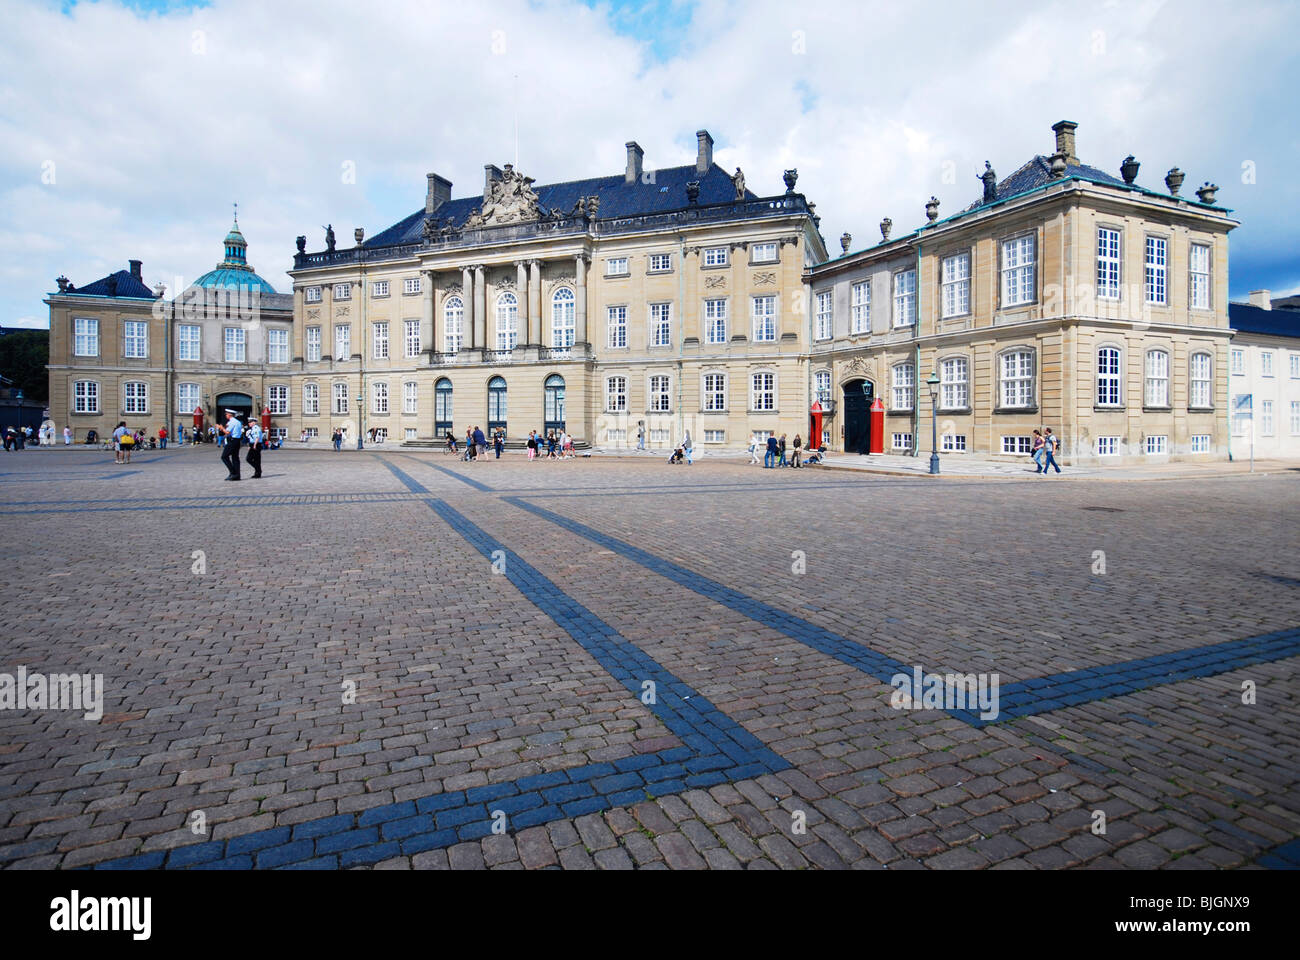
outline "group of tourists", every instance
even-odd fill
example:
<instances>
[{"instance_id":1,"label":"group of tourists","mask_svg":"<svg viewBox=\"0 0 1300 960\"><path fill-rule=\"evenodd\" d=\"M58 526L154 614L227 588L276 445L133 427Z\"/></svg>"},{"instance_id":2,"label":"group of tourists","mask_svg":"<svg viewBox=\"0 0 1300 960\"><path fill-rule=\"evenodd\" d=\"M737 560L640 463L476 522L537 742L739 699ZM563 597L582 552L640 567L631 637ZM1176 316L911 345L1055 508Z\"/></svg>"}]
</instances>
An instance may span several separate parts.
<instances>
[{"instance_id":1,"label":"group of tourists","mask_svg":"<svg viewBox=\"0 0 1300 960\"><path fill-rule=\"evenodd\" d=\"M748 446L751 464L758 464L760 449L763 454L762 464L764 468L790 467L795 468L823 462L827 448L823 444L804 457L803 452L804 444L801 436L796 434L791 445L787 446L787 434L782 434L779 438L773 434L767 436L765 440L753 433Z\"/></svg>"}]
</instances>

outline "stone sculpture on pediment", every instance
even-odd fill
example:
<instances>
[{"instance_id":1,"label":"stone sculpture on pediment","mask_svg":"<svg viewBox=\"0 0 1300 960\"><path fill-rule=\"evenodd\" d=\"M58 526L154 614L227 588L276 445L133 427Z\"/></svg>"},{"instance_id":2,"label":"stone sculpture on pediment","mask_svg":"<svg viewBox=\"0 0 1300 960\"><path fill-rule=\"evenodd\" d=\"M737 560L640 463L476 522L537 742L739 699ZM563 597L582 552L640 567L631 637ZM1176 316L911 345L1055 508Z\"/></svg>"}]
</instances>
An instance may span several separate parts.
<instances>
[{"instance_id":1,"label":"stone sculpture on pediment","mask_svg":"<svg viewBox=\"0 0 1300 960\"><path fill-rule=\"evenodd\" d=\"M505 164L501 179L492 182L481 212L482 223L486 225L503 224L537 221L541 218L537 193L531 188L535 178L525 176L516 171L511 164Z\"/></svg>"}]
</instances>

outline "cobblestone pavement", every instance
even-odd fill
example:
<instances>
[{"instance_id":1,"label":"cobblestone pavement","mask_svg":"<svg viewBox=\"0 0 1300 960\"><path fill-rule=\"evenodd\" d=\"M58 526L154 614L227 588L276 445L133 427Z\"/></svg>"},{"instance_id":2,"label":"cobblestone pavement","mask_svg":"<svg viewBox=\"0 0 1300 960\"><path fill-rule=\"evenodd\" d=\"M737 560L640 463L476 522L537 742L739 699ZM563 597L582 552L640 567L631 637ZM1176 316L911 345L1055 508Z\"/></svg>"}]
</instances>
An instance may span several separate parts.
<instances>
[{"instance_id":1,"label":"cobblestone pavement","mask_svg":"<svg viewBox=\"0 0 1300 960\"><path fill-rule=\"evenodd\" d=\"M1175 868L1289 864L1300 832L1298 482L1295 474L1084 486L762 469L720 459L680 468L641 458L528 463L520 453L477 465L395 446L374 451L289 450L264 454L265 478L230 488L213 447L143 452L124 467L97 450L26 451L0 458L0 584L8 600L0 641L0 674L102 673L104 711L0 709L0 865L7 867L386 868ZM997 675L1000 715L969 704L902 701L888 681L913 673Z\"/></svg>"}]
</instances>

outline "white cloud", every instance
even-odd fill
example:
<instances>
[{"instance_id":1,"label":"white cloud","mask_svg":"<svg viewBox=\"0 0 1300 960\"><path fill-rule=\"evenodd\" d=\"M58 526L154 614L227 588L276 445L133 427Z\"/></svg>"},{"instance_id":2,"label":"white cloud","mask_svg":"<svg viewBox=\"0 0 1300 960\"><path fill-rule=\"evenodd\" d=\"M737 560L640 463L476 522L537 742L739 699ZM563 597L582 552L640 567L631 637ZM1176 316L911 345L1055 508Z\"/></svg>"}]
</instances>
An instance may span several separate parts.
<instances>
[{"instance_id":1,"label":"white cloud","mask_svg":"<svg viewBox=\"0 0 1300 960\"><path fill-rule=\"evenodd\" d=\"M976 198L984 159L1006 176L1033 154L1050 152L1052 121L1076 120L1081 158L1113 173L1130 151L1143 163L1140 182L1156 188L1175 163L1187 172L1187 192L1208 179L1247 224L1233 235L1233 287L1300 284L1295 251L1300 227L1279 213L1299 206L1289 99L1300 73L1291 44L1300 16L1282 2L1230 10L1209 3L857 4L709 2L632 19L645 36L617 33L607 9L564 0L529 3L274 3L228 0L190 11L141 15L108 0L61 13L52 3L10 3L0 57L7 65L0 95L0 318L42 315L41 299L60 272L84 284L139 257L148 282L191 279L216 263L234 199L255 267L281 290L299 232L318 249L322 224L332 223L343 245L357 224L372 235L420 206L429 169L451 178L458 197L480 190L483 164L514 161L516 101L521 168L542 183L619 171L627 139L639 140L651 167L690 162L698 127L714 133L719 164L742 167L756 193L781 193L781 170L798 166L801 189L818 205L829 247L847 229L858 247L872 241L885 214L903 231L922 221L924 200L936 194L946 216ZM670 35L682 42L671 60L653 60L654 39ZM1256 163L1257 184L1240 183L1244 161ZM341 180L345 162L355 163L356 184ZM54 162L55 183L41 182L46 162Z\"/></svg>"}]
</instances>

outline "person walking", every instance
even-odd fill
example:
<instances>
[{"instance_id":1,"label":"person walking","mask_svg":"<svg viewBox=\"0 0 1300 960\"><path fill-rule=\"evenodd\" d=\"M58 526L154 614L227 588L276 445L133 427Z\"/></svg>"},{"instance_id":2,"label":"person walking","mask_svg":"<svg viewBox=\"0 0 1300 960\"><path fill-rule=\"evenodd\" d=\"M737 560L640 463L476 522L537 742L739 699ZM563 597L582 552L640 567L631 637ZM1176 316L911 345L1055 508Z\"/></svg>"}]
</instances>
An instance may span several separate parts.
<instances>
[{"instance_id":1,"label":"person walking","mask_svg":"<svg viewBox=\"0 0 1300 960\"><path fill-rule=\"evenodd\" d=\"M242 441L244 427L233 410L226 410L227 420L225 425L220 428L221 437L224 442L220 444L222 451L221 459L228 469L228 476L224 479L228 481L237 481L241 480L240 471L239 449Z\"/></svg>"},{"instance_id":2,"label":"person walking","mask_svg":"<svg viewBox=\"0 0 1300 960\"><path fill-rule=\"evenodd\" d=\"M750 456L749 465L755 464L759 463L758 449L759 443L758 438L756 433L751 433L747 449Z\"/></svg>"},{"instance_id":3,"label":"person walking","mask_svg":"<svg viewBox=\"0 0 1300 960\"><path fill-rule=\"evenodd\" d=\"M168 432L165 426L159 427L158 437L160 449L167 449Z\"/></svg>"},{"instance_id":4,"label":"person walking","mask_svg":"<svg viewBox=\"0 0 1300 960\"><path fill-rule=\"evenodd\" d=\"M1031 449L1031 458L1036 466L1036 473L1040 474L1044 471L1043 460L1043 454L1045 442L1041 431L1035 429L1033 432L1033 437Z\"/></svg>"},{"instance_id":5,"label":"person walking","mask_svg":"<svg viewBox=\"0 0 1300 960\"><path fill-rule=\"evenodd\" d=\"M134 441L126 427L125 422L121 421L115 428L112 434L113 448L115 452L115 463L124 463L125 450L125 446L129 441L132 445Z\"/></svg>"},{"instance_id":6,"label":"person walking","mask_svg":"<svg viewBox=\"0 0 1300 960\"><path fill-rule=\"evenodd\" d=\"M682 443L682 448L685 455L687 465L693 464L693 447L691 437L689 431L685 431Z\"/></svg>"},{"instance_id":7,"label":"person walking","mask_svg":"<svg viewBox=\"0 0 1300 960\"><path fill-rule=\"evenodd\" d=\"M641 451L646 451L645 438L645 428L643 424L639 422L637 430L637 449Z\"/></svg>"},{"instance_id":8,"label":"person walking","mask_svg":"<svg viewBox=\"0 0 1300 960\"><path fill-rule=\"evenodd\" d=\"M486 459L488 446L486 436L480 426L474 426L472 436L476 449L476 458Z\"/></svg>"},{"instance_id":9,"label":"person walking","mask_svg":"<svg viewBox=\"0 0 1300 960\"><path fill-rule=\"evenodd\" d=\"M254 470L253 479L262 478L261 465L261 451L263 447L264 436L260 425L256 419L250 417L249 425L246 429L246 442L248 449L246 461Z\"/></svg>"},{"instance_id":10,"label":"person walking","mask_svg":"<svg viewBox=\"0 0 1300 960\"><path fill-rule=\"evenodd\" d=\"M766 439L766 451L764 457L764 468L774 468L776 464L779 453L779 445L775 435L769 435Z\"/></svg>"},{"instance_id":11,"label":"person walking","mask_svg":"<svg viewBox=\"0 0 1300 960\"><path fill-rule=\"evenodd\" d=\"M779 440L778 446L779 454L779 460L777 466L784 467L788 465L786 456L787 442L786 434L782 434Z\"/></svg>"},{"instance_id":12,"label":"person walking","mask_svg":"<svg viewBox=\"0 0 1300 960\"><path fill-rule=\"evenodd\" d=\"M505 437L504 430L498 428L494 433L494 447L495 459L499 460L504 448Z\"/></svg>"},{"instance_id":13,"label":"person walking","mask_svg":"<svg viewBox=\"0 0 1300 960\"><path fill-rule=\"evenodd\" d=\"M530 462L535 460L537 452L537 443L535 431L530 431L529 437L527 442L528 458Z\"/></svg>"},{"instance_id":14,"label":"person walking","mask_svg":"<svg viewBox=\"0 0 1300 960\"><path fill-rule=\"evenodd\" d=\"M65 446L72 444L72 430L68 425L63 430L63 441Z\"/></svg>"},{"instance_id":15,"label":"person walking","mask_svg":"<svg viewBox=\"0 0 1300 960\"><path fill-rule=\"evenodd\" d=\"M1062 472L1054 457L1060 446L1059 438L1053 434L1051 428L1045 428L1045 433L1043 439L1043 450L1044 458L1042 468L1042 474L1046 477L1049 466L1054 468L1058 475Z\"/></svg>"},{"instance_id":16,"label":"person walking","mask_svg":"<svg viewBox=\"0 0 1300 960\"><path fill-rule=\"evenodd\" d=\"M800 459L800 455L802 444L801 436L797 433L793 441L793 457L790 465L794 468L798 468L801 466Z\"/></svg>"}]
</instances>

